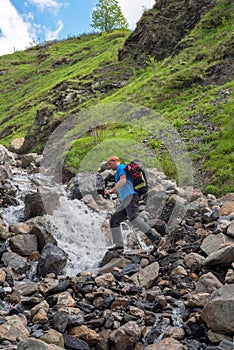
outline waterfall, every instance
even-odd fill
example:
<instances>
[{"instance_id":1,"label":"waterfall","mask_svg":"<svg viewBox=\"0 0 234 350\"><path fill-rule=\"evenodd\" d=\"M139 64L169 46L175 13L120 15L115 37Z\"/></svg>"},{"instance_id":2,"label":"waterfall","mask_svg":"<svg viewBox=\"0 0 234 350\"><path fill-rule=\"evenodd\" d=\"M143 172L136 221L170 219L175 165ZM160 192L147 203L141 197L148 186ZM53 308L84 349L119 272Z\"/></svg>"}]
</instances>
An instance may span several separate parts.
<instances>
[{"instance_id":1,"label":"waterfall","mask_svg":"<svg viewBox=\"0 0 234 350\"><path fill-rule=\"evenodd\" d=\"M97 267L98 262L100 261L108 248L108 240L103 229L103 225L105 221L105 217L89 209L83 202L76 199L71 201L65 197L60 197L59 209L55 210L52 215L47 216L52 224L52 233L58 243L58 246L68 253L68 263L66 269L66 274L70 275L82 271L88 270L94 273Z\"/></svg>"},{"instance_id":2,"label":"waterfall","mask_svg":"<svg viewBox=\"0 0 234 350\"><path fill-rule=\"evenodd\" d=\"M70 200L64 188L59 188L60 196L58 208L54 210L53 215L46 215L46 219L51 223L52 233L57 242L58 246L64 250L68 255L68 263L64 273L68 275L75 275L79 272L87 270L95 273L97 269L98 263L104 255L110 244L110 238L108 239L106 231L103 226L106 219L106 212L97 213L93 211L85 204L79 200ZM51 187L54 186L50 179L37 174L27 174L24 170L17 168L13 168L11 182L16 192L16 200L17 204L0 209L4 221L7 226L23 221L25 205L23 200L26 193L31 192L36 192L40 183L45 183ZM58 191L55 185L54 189Z\"/></svg>"}]
</instances>

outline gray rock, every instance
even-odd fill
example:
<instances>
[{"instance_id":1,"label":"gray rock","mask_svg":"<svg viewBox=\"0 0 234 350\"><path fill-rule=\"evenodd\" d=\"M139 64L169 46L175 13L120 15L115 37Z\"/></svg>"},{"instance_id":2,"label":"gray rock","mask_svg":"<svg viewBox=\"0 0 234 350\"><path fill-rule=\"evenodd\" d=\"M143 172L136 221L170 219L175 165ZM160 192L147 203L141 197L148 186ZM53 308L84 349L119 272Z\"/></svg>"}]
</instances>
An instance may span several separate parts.
<instances>
[{"instance_id":1,"label":"gray rock","mask_svg":"<svg viewBox=\"0 0 234 350\"><path fill-rule=\"evenodd\" d=\"M37 270L37 274L40 278L40 276L44 276L50 273L55 273L56 275L62 272L62 271L66 264L68 256L62 249L50 243L47 243L43 249L40 257L38 263Z\"/></svg>"},{"instance_id":2,"label":"gray rock","mask_svg":"<svg viewBox=\"0 0 234 350\"><path fill-rule=\"evenodd\" d=\"M15 165L15 159L14 154L10 151L7 150L4 146L0 144L0 165L9 164L11 165Z\"/></svg>"},{"instance_id":3,"label":"gray rock","mask_svg":"<svg viewBox=\"0 0 234 350\"><path fill-rule=\"evenodd\" d=\"M35 235L31 234L18 234L10 239L10 245L12 250L18 253L23 256L30 256L33 252L37 251L37 238Z\"/></svg>"},{"instance_id":4,"label":"gray rock","mask_svg":"<svg viewBox=\"0 0 234 350\"><path fill-rule=\"evenodd\" d=\"M11 252L5 252L2 257L2 262L3 262L5 266L11 267L12 269L13 270L18 273L21 274L25 273L27 269L27 262L26 258L22 257L15 253Z\"/></svg>"},{"instance_id":5,"label":"gray rock","mask_svg":"<svg viewBox=\"0 0 234 350\"><path fill-rule=\"evenodd\" d=\"M233 335L234 315L234 289L232 284L227 284L213 293L211 298L207 305L206 305L202 311L202 317L205 322L210 329L215 332L218 332L226 334Z\"/></svg>"},{"instance_id":6,"label":"gray rock","mask_svg":"<svg viewBox=\"0 0 234 350\"><path fill-rule=\"evenodd\" d=\"M231 222L227 229L227 235L233 238L234 238L234 220L232 221Z\"/></svg>"},{"instance_id":7,"label":"gray rock","mask_svg":"<svg viewBox=\"0 0 234 350\"><path fill-rule=\"evenodd\" d=\"M201 245L201 249L208 255L216 251L218 251L221 246L221 244L228 242L232 242L234 243L232 240L222 233L218 233L220 234L211 234L206 237L203 241Z\"/></svg>"},{"instance_id":8,"label":"gray rock","mask_svg":"<svg viewBox=\"0 0 234 350\"><path fill-rule=\"evenodd\" d=\"M185 256L184 261L187 267L191 269L193 272L200 269L202 265L202 262L205 258L199 254L197 253L190 253Z\"/></svg>"},{"instance_id":9,"label":"gray rock","mask_svg":"<svg viewBox=\"0 0 234 350\"><path fill-rule=\"evenodd\" d=\"M141 334L141 330L137 323L133 321L130 321L112 332L111 331L110 338L111 341L114 345L116 350L128 350L133 349Z\"/></svg>"},{"instance_id":10,"label":"gray rock","mask_svg":"<svg viewBox=\"0 0 234 350\"><path fill-rule=\"evenodd\" d=\"M200 278L196 284L196 292L199 293L212 293L216 290L222 287L223 285L218 279L217 277L210 272L208 272L208 273L200 277Z\"/></svg>"},{"instance_id":11,"label":"gray rock","mask_svg":"<svg viewBox=\"0 0 234 350\"><path fill-rule=\"evenodd\" d=\"M144 349L147 350L185 350L188 348L182 344L177 340L173 338L166 338L154 344L149 345Z\"/></svg>"},{"instance_id":12,"label":"gray rock","mask_svg":"<svg viewBox=\"0 0 234 350\"><path fill-rule=\"evenodd\" d=\"M17 345L17 350L56 350L63 350L65 349L58 346L52 344L48 344L43 341L38 339L28 338L19 342L18 347Z\"/></svg>"},{"instance_id":13,"label":"gray rock","mask_svg":"<svg viewBox=\"0 0 234 350\"><path fill-rule=\"evenodd\" d=\"M51 232L50 225L45 219L44 217L38 216L27 221L27 223L30 227L31 228L30 233L36 235L36 236L38 240L38 250L41 251L47 243L55 244L56 245L57 243Z\"/></svg>"},{"instance_id":14,"label":"gray rock","mask_svg":"<svg viewBox=\"0 0 234 350\"><path fill-rule=\"evenodd\" d=\"M17 339L21 339L25 338L29 336L29 332L25 326L24 321L22 318L16 315L11 315L13 316L6 316L4 324L0 324L0 341L3 340L8 340L13 342L17 340Z\"/></svg>"},{"instance_id":15,"label":"gray rock","mask_svg":"<svg viewBox=\"0 0 234 350\"><path fill-rule=\"evenodd\" d=\"M159 272L159 266L158 262L155 262L153 263L131 276L131 281L136 285L139 287L151 288L154 284Z\"/></svg>"},{"instance_id":16,"label":"gray rock","mask_svg":"<svg viewBox=\"0 0 234 350\"><path fill-rule=\"evenodd\" d=\"M203 266L211 266L220 265L229 266L233 261L234 263L234 244L230 245L217 251L209 255L203 262Z\"/></svg>"}]
</instances>

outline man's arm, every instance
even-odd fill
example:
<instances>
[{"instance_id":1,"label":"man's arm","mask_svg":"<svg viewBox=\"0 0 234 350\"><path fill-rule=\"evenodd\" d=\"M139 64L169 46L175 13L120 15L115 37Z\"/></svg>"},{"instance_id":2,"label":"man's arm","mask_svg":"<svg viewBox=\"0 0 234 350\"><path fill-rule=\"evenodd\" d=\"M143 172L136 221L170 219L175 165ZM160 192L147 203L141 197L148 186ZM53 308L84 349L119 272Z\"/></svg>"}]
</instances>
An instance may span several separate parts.
<instances>
[{"instance_id":1,"label":"man's arm","mask_svg":"<svg viewBox=\"0 0 234 350\"><path fill-rule=\"evenodd\" d=\"M120 176L120 179L116 185L110 190L104 190L104 193L107 195L111 194L109 193L114 193L118 191L118 189L122 187L127 181L126 176L125 174L124 174Z\"/></svg>"}]
</instances>

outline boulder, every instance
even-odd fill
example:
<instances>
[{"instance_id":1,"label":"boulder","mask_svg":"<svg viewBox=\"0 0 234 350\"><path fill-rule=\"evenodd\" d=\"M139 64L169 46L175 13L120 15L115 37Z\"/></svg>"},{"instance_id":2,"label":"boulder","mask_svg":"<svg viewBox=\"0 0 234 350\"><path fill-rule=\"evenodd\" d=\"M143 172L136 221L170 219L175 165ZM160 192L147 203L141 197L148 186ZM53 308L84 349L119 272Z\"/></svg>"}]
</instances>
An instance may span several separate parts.
<instances>
[{"instance_id":1,"label":"boulder","mask_svg":"<svg viewBox=\"0 0 234 350\"><path fill-rule=\"evenodd\" d=\"M12 250L18 253L23 256L30 256L33 252L37 251L37 238L35 235L31 234L19 234L15 236L10 238L10 245Z\"/></svg>"},{"instance_id":2,"label":"boulder","mask_svg":"<svg viewBox=\"0 0 234 350\"><path fill-rule=\"evenodd\" d=\"M117 329L111 332L110 337L110 341L114 344L114 348L117 350L133 350L136 343L140 337L141 333L141 330L137 323L133 321L130 321Z\"/></svg>"},{"instance_id":3,"label":"boulder","mask_svg":"<svg viewBox=\"0 0 234 350\"><path fill-rule=\"evenodd\" d=\"M141 288L143 287L146 288L151 288L154 284L156 279L157 279L159 271L159 266L158 262L154 262L133 275L130 279L134 284Z\"/></svg>"},{"instance_id":4,"label":"boulder","mask_svg":"<svg viewBox=\"0 0 234 350\"><path fill-rule=\"evenodd\" d=\"M234 262L234 244L233 243L232 245L225 247L209 255L203 262L203 266L209 266L222 265L227 266L231 265L232 262Z\"/></svg>"},{"instance_id":5,"label":"boulder","mask_svg":"<svg viewBox=\"0 0 234 350\"><path fill-rule=\"evenodd\" d=\"M27 262L26 258L22 257L17 254L13 252L4 252L2 258L2 262L3 262L5 266L11 267L12 269L13 270L18 273L21 274L25 273L27 269Z\"/></svg>"},{"instance_id":6,"label":"boulder","mask_svg":"<svg viewBox=\"0 0 234 350\"><path fill-rule=\"evenodd\" d=\"M39 277L44 276L50 273L54 273L57 275L62 272L62 271L66 264L68 256L62 249L50 243L47 243L43 249L40 257L38 263L37 270L37 274Z\"/></svg>"},{"instance_id":7,"label":"boulder","mask_svg":"<svg viewBox=\"0 0 234 350\"><path fill-rule=\"evenodd\" d=\"M205 322L210 329L215 332L218 332L226 334L233 335L234 331L233 324L234 326L234 289L232 284L227 284L213 293L211 298L202 311L202 317Z\"/></svg>"},{"instance_id":8,"label":"boulder","mask_svg":"<svg viewBox=\"0 0 234 350\"><path fill-rule=\"evenodd\" d=\"M56 245L57 243L51 232L50 226L49 223L47 223L44 217L42 217L38 216L27 221L27 223L30 227L30 233L36 235L38 242L38 250L41 251L47 243L55 244Z\"/></svg>"},{"instance_id":9,"label":"boulder","mask_svg":"<svg viewBox=\"0 0 234 350\"><path fill-rule=\"evenodd\" d=\"M232 242L232 239L227 237L227 236L222 233L218 233L220 234L211 234L206 237L203 241L201 245L201 249L208 255L216 251L218 251L221 246L221 244L228 242L234 243L234 239Z\"/></svg>"},{"instance_id":10,"label":"boulder","mask_svg":"<svg viewBox=\"0 0 234 350\"><path fill-rule=\"evenodd\" d=\"M9 151L13 152L17 154L21 154L23 149L24 142L25 140L23 136L22 138L18 138L13 140L10 145L9 147Z\"/></svg>"},{"instance_id":11,"label":"boulder","mask_svg":"<svg viewBox=\"0 0 234 350\"><path fill-rule=\"evenodd\" d=\"M8 340L13 342L17 340L18 339L22 339L28 337L30 333L29 332L27 328L25 326L25 320L22 318L16 315L11 315L13 316L6 316L5 318L5 322L1 324L0 325L0 341L3 340Z\"/></svg>"},{"instance_id":12,"label":"boulder","mask_svg":"<svg viewBox=\"0 0 234 350\"><path fill-rule=\"evenodd\" d=\"M0 165L8 164L13 165L15 165L16 161L15 160L14 154L6 149L4 146L0 144Z\"/></svg>"}]
</instances>

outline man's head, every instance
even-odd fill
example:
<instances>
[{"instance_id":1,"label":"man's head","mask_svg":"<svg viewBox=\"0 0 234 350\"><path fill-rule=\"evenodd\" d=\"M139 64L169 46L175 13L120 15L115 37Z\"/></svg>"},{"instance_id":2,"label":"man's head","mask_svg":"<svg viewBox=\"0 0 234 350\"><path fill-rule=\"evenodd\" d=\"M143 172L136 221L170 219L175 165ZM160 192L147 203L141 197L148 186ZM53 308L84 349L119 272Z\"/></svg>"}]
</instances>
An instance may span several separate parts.
<instances>
[{"instance_id":1,"label":"man's head","mask_svg":"<svg viewBox=\"0 0 234 350\"><path fill-rule=\"evenodd\" d=\"M115 156L112 156L108 158L107 163L108 167L113 170L116 170L117 166L120 164L120 160L119 157Z\"/></svg>"}]
</instances>

